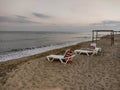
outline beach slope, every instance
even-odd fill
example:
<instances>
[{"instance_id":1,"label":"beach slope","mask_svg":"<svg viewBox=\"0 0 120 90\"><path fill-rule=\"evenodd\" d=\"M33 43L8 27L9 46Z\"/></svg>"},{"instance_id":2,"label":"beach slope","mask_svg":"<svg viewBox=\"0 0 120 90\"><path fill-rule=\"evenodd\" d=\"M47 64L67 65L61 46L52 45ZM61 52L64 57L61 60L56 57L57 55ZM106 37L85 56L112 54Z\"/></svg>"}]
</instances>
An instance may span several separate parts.
<instances>
[{"instance_id":1,"label":"beach slope","mask_svg":"<svg viewBox=\"0 0 120 90\"><path fill-rule=\"evenodd\" d=\"M46 56L50 54L63 54L64 52L67 48L71 48L73 50L86 47L90 44L90 42L86 42L71 46L46 52L46 53L39 54L24 58L9 61L0 63L0 90L120 90L120 35L115 35L115 42L114 46L110 46L110 41L107 37L103 38L99 41L98 40L97 46L102 48L102 52L97 55L92 56L82 55L77 55L73 58L73 62L65 65L60 63L60 61L55 61L51 63L46 60Z\"/></svg>"}]
</instances>

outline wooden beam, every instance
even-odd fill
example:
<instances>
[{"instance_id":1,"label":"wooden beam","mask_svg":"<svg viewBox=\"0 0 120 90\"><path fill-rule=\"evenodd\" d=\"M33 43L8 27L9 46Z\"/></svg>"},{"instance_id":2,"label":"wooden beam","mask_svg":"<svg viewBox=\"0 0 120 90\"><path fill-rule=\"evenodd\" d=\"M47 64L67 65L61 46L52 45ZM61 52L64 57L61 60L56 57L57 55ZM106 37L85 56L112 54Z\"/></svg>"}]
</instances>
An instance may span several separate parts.
<instances>
[{"instance_id":1,"label":"wooden beam","mask_svg":"<svg viewBox=\"0 0 120 90\"><path fill-rule=\"evenodd\" d=\"M92 30L95 32L112 32L114 30Z\"/></svg>"},{"instance_id":2,"label":"wooden beam","mask_svg":"<svg viewBox=\"0 0 120 90\"><path fill-rule=\"evenodd\" d=\"M114 32L118 32L117 31L111 30L92 30L92 42L95 40L97 44L98 33L101 32L111 32L110 35L111 42L111 46L114 45ZM96 32L96 37L94 33ZM120 31L119 30L119 32L120 32Z\"/></svg>"}]
</instances>

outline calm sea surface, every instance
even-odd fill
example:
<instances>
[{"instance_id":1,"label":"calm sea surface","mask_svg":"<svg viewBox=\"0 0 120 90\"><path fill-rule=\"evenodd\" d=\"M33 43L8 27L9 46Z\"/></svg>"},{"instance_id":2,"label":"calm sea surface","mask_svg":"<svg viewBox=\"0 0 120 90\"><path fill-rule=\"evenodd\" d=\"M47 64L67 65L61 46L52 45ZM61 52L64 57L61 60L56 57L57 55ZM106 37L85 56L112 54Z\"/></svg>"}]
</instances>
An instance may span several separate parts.
<instances>
[{"instance_id":1,"label":"calm sea surface","mask_svg":"<svg viewBox=\"0 0 120 90\"><path fill-rule=\"evenodd\" d=\"M0 31L0 61L3 61L11 59L20 58L20 57L32 55L38 53L36 52L40 53L40 52L49 50L53 48L54 48L54 45L56 48L56 45L59 46L71 45L73 43L77 43L89 40L91 40L91 33L89 32L63 32L43 31L35 32L31 31L27 32L23 31Z\"/></svg>"}]
</instances>

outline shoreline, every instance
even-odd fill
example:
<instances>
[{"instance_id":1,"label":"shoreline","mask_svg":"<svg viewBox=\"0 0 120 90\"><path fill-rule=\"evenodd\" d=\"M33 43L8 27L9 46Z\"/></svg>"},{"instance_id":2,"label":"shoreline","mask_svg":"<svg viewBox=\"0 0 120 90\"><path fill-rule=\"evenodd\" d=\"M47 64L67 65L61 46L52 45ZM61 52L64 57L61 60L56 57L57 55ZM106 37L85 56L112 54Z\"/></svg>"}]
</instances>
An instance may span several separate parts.
<instances>
[{"instance_id":1,"label":"shoreline","mask_svg":"<svg viewBox=\"0 0 120 90\"><path fill-rule=\"evenodd\" d=\"M83 41L85 42L81 42L77 44L64 47L51 50L38 54L32 55L29 56L16 59L8 60L9 61L0 62L0 75L2 78L1 82L3 82L4 84L7 73L11 72L13 70L17 69L18 66L28 61L30 61L34 59L39 58L45 57L50 54L64 54L65 50L71 48L69 49L74 50L84 46L88 46L92 41Z\"/></svg>"},{"instance_id":2,"label":"shoreline","mask_svg":"<svg viewBox=\"0 0 120 90\"><path fill-rule=\"evenodd\" d=\"M7 54L1 54L0 57L0 62L5 62L9 60L19 59L24 57L28 57L36 54L40 54L51 50L58 49L62 48L67 47L78 44L80 43L89 41L89 39L87 39L85 40L79 41L67 43L59 45L54 45L41 48L37 48L28 50L19 51L6 53Z\"/></svg>"},{"instance_id":3,"label":"shoreline","mask_svg":"<svg viewBox=\"0 0 120 90\"><path fill-rule=\"evenodd\" d=\"M37 74L36 75L40 76L38 72L39 72L39 70L43 77L45 71L46 72L48 72L52 74L54 73L55 75L56 71L60 75L64 74L63 75L61 78L64 81L64 86L61 86L63 82L58 82L60 83L60 87L65 88L65 87L69 88L66 90L74 90L80 85L78 84L77 84L78 86L74 87L74 89L70 89L70 87L69 85L73 83L70 80L80 81L75 78L68 77L68 81L70 82L66 82L64 76L66 77L66 75L74 76L73 74L74 74L78 77L79 76L80 78L82 73L82 75L86 75L89 72L92 78L91 78L94 82L95 79L93 78L96 73L99 73L101 72L106 74L104 76L100 76L103 74L101 74L95 77L101 78L99 77L105 77L109 79L107 80L111 80L111 77L114 78L114 81L116 76L119 82L120 78L117 76L119 75L116 71L116 70L120 70L119 66L119 55L120 53L118 52L120 48L119 45L119 43L120 37L116 35L118 38L116 38L115 42L116 42L114 46L111 47L109 42L106 37L101 39L101 40L96 44L102 48L102 53L97 55L98 56L91 56L89 57L85 55L79 55L75 57L75 59L72 64L68 64L65 66L58 61L59 62L55 62L51 63L46 60L45 59L46 56L50 54L62 54L64 53L66 49L71 48L69 49L73 50L86 47L92 42L90 41L84 42L74 45L65 47L58 49L51 50L43 53L30 56L18 59L11 60L3 62L0 62L0 87L9 88L10 88L11 86L12 90L15 88L20 88L18 84L17 86L19 87L12 87L11 85L16 83L11 81L18 78L21 78L16 76L19 71L20 75L20 76L24 76L23 78L24 79L19 79L18 82L19 82L22 80L26 80L25 78L32 76L30 75L32 74L25 76L24 75L24 72L21 71L27 70L26 73L27 75L27 72L31 73L34 71L38 70L37 72L33 72ZM45 83L49 82L43 79L45 78L41 78L39 76L39 80L45 81L44 82ZM112 81L110 82L104 81L102 82L112 83L108 85L114 85ZM43 82L36 83L36 84L40 85L39 88L43 88L40 84ZM31 86L28 86L32 88L26 89L27 90L31 90L35 89ZM84 76L86 77L84 79L88 80L89 78L89 77ZM110 76L105 76L111 74L110 75L114 74L114 76ZM7 83L11 84L10 86L7 86ZM108 87L103 85L102 87L106 88ZM48 87L46 83L45 86L43 85L44 87ZM15 75L11 79L11 75ZM88 87L89 89L86 90L88 90L91 89L90 88L89 84ZM58 72L57 71L63 72L62 73L62 74ZM98 68L98 70L97 71L94 69ZM24 67L28 67L28 71L26 68ZM35 68L35 70L31 70L33 69L31 68ZM68 83L68 86L66 86L66 83ZM120 89L117 85L116 88L118 88ZM90 63L92 66L92 67L89 65ZM61 71L65 69L65 73L64 71ZM49 70L54 70L50 72ZM47 73L46 74L49 76L49 74ZM57 79L55 76L54 79ZM84 68L84 64L86 65ZM56 68L58 69L54 69L54 67ZM16 77L18 77L15 79L14 77ZM43 90L45 89L41 89L39 90ZM74 72L75 71L77 70L77 72ZM49 79L51 77L48 77L48 78ZM91 79L90 81L87 82L91 82ZM32 83L32 80L31 82L28 83ZM96 85L95 83L93 86ZM114 88L115 89L110 89L112 90L116 89ZM90 66L89 67L89 68L86 67ZM87 72L84 71L88 70L87 71ZM74 73L71 73L69 72L72 72ZM98 80L101 81L101 80L102 79ZM56 84L57 88L59 85L57 86ZM68 70L73 70L71 71ZM17 90L19 89L14 89ZM103 89L106 90L108 89ZM112 49L112 53L111 51ZM115 64L115 68L114 66ZM68 73L66 73L67 71ZM93 73L94 71L95 73ZM34 77L33 75L32 77ZM6 90L5 88L4 90ZM46 88L45 90L47 90ZM31 66L32 64L32 67ZM95 67L97 68L94 68ZM68 69L69 68L71 69ZM108 73L105 73L106 72Z\"/></svg>"},{"instance_id":4,"label":"shoreline","mask_svg":"<svg viewBox=\"0 0 120 90\"><path fill-rule=\"evenodd\" d=\"M5 61L0 62L0 64L3 63L5 63L13 61L20 60L25 59L23 60L35 58L40 58L50 54L64 54L64 52L65 50L70 48L72 50L79 49L77 47L81 48L79 47L83 46L83 44L86 46L85 44L87 44L88 47L88 43L89 44L93 41L84 41L73 45L65 46L58 48L53 49L43 52L36 54L24 57L13 59Z\"/></svg>"}]
</instances>

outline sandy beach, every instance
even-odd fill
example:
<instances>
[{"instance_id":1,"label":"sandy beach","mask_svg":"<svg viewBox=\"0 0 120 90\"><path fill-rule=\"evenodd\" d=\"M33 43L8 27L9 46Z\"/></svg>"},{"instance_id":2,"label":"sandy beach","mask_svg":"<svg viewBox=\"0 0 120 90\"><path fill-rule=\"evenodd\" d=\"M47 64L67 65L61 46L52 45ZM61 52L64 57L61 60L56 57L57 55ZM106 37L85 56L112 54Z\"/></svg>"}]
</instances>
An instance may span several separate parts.
<instances>
[{"instance_id":1,"label":"sandy beach","mask_svg":"<svg viewBox=\"0 0 120 90\"><path fill-rule=\"evenodd\" d=\"M102 48L102 52L97 54L93 56L89 56L81 54L82 55L76 55L73 59L72 63L69 63L65 65L60 63L60 61L54 61L51 63L46 60L46 56L50 54L64 54L65 50L69 48L74 51L76 49L78 49L86 47L91 43L91 41L87 42L85 42L75 45L59 49L52 50L44 53L31 56L15 60L12 60L4 62L0 62L0 90L120 90L120 35L115 35L115 43L112 47L110 44L110 40L107 37L101 38L101 40L97 42L97 46Z\"/></svg>"}]
</instances>

